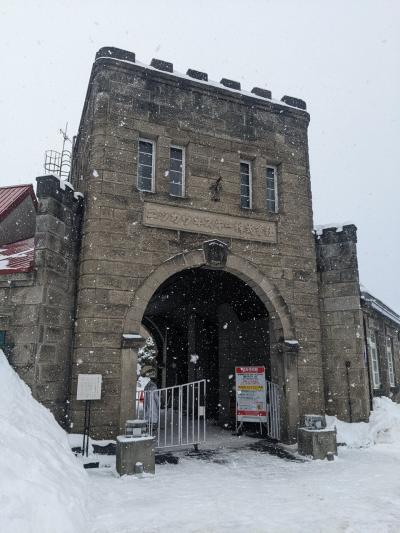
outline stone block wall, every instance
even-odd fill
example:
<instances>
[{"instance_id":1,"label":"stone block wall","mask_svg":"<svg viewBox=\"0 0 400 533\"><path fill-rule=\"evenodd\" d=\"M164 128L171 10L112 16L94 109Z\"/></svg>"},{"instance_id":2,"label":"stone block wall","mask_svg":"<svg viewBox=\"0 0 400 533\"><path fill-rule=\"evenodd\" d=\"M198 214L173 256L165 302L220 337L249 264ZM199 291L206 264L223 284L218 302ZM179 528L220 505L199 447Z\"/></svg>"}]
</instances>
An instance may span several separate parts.
<instances>
[{"instance_id":1,"label":"stone block wall","mask_svg":"<svg viewBox=\"0 0 400 533\"><path fill-rule=\"evenodd\" d=\"M0 276L0 328L6 331L7 346L6 351L10 362L27 384L31 387L34 397L50 408L60 423L68 426L67 415L72 344L74 325L74 312L76 289L76 275L80 238L80 225L82 210L82 199L74 194L73 188L66 186L55 176L42 176L37 179L38 212L36 218L34 272L22 274L11 274Z\"/></svg>"},{"instance_id":2,"label":"stone block wall","mask_svg":"<svg viewBox=\"0 0 400 533\"><path fill-rule=\"evenodd\" d=\"M340 228L328 228L316 235L317 261L318 266L322 340L322 351L324 366L324 376L327 414L336 415L343 420L356 422L368 419L369 415L368 384L367 368L364 351L364 339L363 316L360 303L360 292L356 244L357 240L356 228L353 224Z\"/></svg>"},{"instance_id":3,"label":"stone block wall","mask_svg":"<svg viewBox=\"0 0 400 533\"><path fill-rule=\"evenodd\" d=\"M196 209L219 215L272 222L277 228L277 243L271 243L218 236L226 242L232 254L246 259L273 283L288 309L301 348L294 367L298 373L298 397L302 413L320 413L324 409L319 306L309 169L307 132L309 116L306 110L294 107L299 100L271 101L269 92L248 94L231 89L232 85L207 85L205 74L192 78L175 75L171 64L165 70L162 62L147 68L136 63L134 54L110 48L99 51L92 72L75 151L73 185L84 193L86 198L79 280L77 328L74 359L81 362L80 371L102 373L104 382L104 397L93 409L93 423L98 435L115 435L119 411L121 377L120 348L125 318L134 301L135 293L149 275L174 255L201 248L203 242L215 236L206 233L179 231L142 224L144 205L155 203L171 206L175 209ZM140 136L155 140L155 193L139 192L136 185L138 140ZM186 195L182 198L169 196L167 170L171 143L186 148ZM241 157L253 162L253 210L240 209L239 165ZM278 166L279 213L267 213L265 206L265 167L268 163ZM218 177L222 178L222 190L219 203L212 200L210 190ZM83 420L82 407L74 403L72 410L78 428Z\"/></svg>"},{"instance_id":4,"label":"stone block wall","mask_svg":"<svg viewBox=\"0 0 400 533\"><path fill-rule=\"evenodd\" d=\"M35 285L36 277L34 272L9 274L0 276L0 330L5 331L5 352L13 366L18 372L21 377L34 391L35 381L35 365L37 342L38 335L36 326L38 315L38 310L42 297L42 288Z\"/></svg>"}]
</instances>

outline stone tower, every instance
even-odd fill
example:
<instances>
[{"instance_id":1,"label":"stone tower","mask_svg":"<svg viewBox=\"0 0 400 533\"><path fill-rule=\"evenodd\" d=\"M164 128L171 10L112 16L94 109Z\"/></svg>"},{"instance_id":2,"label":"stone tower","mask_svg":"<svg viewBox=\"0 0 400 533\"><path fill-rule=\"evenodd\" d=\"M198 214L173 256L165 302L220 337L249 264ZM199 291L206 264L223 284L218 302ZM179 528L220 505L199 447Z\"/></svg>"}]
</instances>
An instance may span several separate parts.
<instances>
[{"instance_id":1,"label":"stone tower","mask_svg":"<svg viewBox=\"0 0 400 533\"><path fill-rule=\"evenodd\" d=\"M196 342L209 365L216 356L220 370L250 361L265 360L272 380L280 384L283 392L282 438L293 441L301 414L324 412L324 397L319 300L309 170L307 130L310 119L303 101L288 96L273 101L270 91L256 87L250 92L242 91L239 83L222 77L220 83L209 82L207 74L189 68L185 76L175 72L171 63L153 58L150 67L137 62L134 53L109 47L98 50L91 74L73 159L73 186L84 193L85 205L79 273L72 396L78 372L103 374L103 399L94 405L93 420L96 435L115 435L132 412L136 378L134 372L138 335L150 331L167 354L162 366L171 377L187 372L187 362L173 374L167 353L186 353L197 330L215 336L218 354L210 357L210 342ZM189 299L165 306L177 294L170 287L192 287L197 284ZM71 412L76 428L82 423L82 406L73 401ZM189 316L173 309L189 309L194 309L190 323L179 324L179 317ZM220 241L225 257L215 248L210 253L205 242ZM199 295L206 290L210 312L207 317ZM183 332L166 339L165 331L177 331L180 326ZM242 295L242 307L233 294Z\"/></svg>"}]
</instances>

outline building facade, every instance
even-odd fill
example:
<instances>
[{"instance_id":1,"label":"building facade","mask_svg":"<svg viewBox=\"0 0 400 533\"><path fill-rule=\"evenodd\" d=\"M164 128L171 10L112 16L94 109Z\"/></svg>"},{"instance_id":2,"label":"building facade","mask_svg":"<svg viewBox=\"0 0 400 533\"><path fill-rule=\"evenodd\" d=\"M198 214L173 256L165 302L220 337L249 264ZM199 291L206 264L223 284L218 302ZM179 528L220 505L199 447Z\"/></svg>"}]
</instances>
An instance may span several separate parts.
<instances>
[{"instance_id":1,"label":"building facade","mask_svg":"<svg viewBox=\"0 0 400 533\"><path fill-rule=\"evenodd\" d=\"M399 381L400 355L400 316L378 299L369 293L366 289L361 288L361 303L364 319L364 327L366 342L366 356L370 362L369 369L369 384L371 397L384 395L391 398L396 401L400 401L400 385Z\"/></svg>"},{"instance_id":2,"label":"building facade","mask_svg":"<svg viewBox=\"0 0 400 533\"><path fill-rule=\"evenodd\" d=\"M155 58L149 67L137 62L134 53L105 47L98 52L92 71L74 151L70 186L50 175L38 178L34 263L30 288L20 297L11 275L3 273L2 291L12 305L1 316L9 342L9 359L41 399L75 432L82 430L84 405L75 399L78 374L102 374L103 380L102 400L94 402L92 413L94 436L115 437L134 414L137 352L144 337L151 334L158 347L158 385L167 386L203 378L208 380L207 413L221 424L230 423L233 406L235 365L264 365L269 379L281 387L282 439L293 443L302 415L330 413L351 421L367 420L370 409L370 356L365 354L365 331L358 276L355 227L330 228L314 233L313 225L307 133L309 118L304 101L286 96L280 101L272 100L270 91L255 87L250 94L242 90L238 82L223 78L220 83L209 82L207 74L189 68L185 76L175 72L172 64ZM23 332L15 322L17 301L31 305L30 331ZM31 363L24 371L19 365L26 353L22 339L30 343ZM398 357L398 332L395 325L390 334L393 340L393 361Z\"/></svg>"}]
</instances>

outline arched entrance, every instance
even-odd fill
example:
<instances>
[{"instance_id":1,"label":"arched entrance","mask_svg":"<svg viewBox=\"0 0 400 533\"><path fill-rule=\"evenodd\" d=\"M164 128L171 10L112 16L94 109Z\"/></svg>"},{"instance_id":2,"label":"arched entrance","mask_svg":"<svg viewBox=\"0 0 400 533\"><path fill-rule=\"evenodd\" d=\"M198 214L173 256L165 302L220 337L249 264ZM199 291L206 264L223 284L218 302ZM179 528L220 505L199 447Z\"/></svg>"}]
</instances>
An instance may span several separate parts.
<instances>
[{"instance_id":1,"label":"arched entrance","mask_svg":"<svg viewBox=\"0 0 400 533\"><path fill-rule=\"evenodd\" d=\"M294 441L299 417L298 404L297 347L294 342L296 338L292 318L287 305L274 284L250 262L228 251L225 244L218 241L209 241L203 244L203 249L198 249L176 255L156 268L137 290L125 319L121 356L121 391L120 424L122 429L125 420L132 416L132 393L136 388L136 378L131 371L136 365L139 333L144 327L151 332L158 345L158 350L164 357L158 379L161 384L190 377L190 372L205 372L208 364L215 367L210 368L215 384L218 377L218 393L223 400L217 403L215 395L210 401L219 421L228 416L230 387L226 383L226 368L221 378L221 369L225 364L219 356L225 350L227 362L231 358L233 368L238 358L246 358L250 365L259 345L257 357L264 360L270 378L281 385L283 394L282 415L282 430L283 440ZM229 320L220 320L219 313L228 317L232 311L230 323L248 323L259 321L260 331L254 332L252 350L246 350L243 342L240 351L235 343L231 343L231 352L222 346L225 333L220 331ZM175 306L181 309L181 329L184 333L180 342L175 341L169 355L165 353L169 343L164 338L168 327L178 328L178 314L168 302L172 290L177 299ZM201 304L201 286L207 287L206 279L211 280L213 290L205 289L208 302L217 288L220 295L232 293L225 303L221 295L212 305L213 311L204 316L204 308ZM203 360L198 368L189 364L189 356L196 355L199 349L195 342L202 344ZM215 244L225 246L226 256L216 261L209 249ZM244 311L240 309L233 293L235 289L249 304ZM186 302L177 292L185 289L186 285L192 286L191 296ZM201 306L202 312L185 313L192 299L192 306ZM203 339L196 332L203 328L207 333ZM218 403L222 403L224 410L217 410ZM216 351L218 351L218 366L216 369Z\"/></svg>"},{"instance_id":2,"label":"arched entrance","mask_svg":"<svg viewBox=\"0 0 400 533\"><path fill-rule=\"evenodd\" d=\"M180 271L169 278L155 291L146 308L142 321L158 344L158 387L168 387L202 379L207 379L207 416L223 424L234 421L235 392L234 387L234 366L266 366L267 378L271 380L269 316L266 307L250 286L236 276L223 270L216 270L203 266Z\"/></svg>"}]
</instances>

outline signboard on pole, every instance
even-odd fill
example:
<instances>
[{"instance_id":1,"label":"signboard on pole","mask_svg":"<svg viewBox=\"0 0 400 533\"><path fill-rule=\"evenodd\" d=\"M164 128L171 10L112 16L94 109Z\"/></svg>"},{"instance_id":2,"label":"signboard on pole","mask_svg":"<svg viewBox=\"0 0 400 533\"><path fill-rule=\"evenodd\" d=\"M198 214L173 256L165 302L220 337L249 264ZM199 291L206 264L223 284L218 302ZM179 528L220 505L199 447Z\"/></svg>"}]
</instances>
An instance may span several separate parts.
<instances>
[{"instance_id":1,"label":"signboard on pole","mask_svg":"<svg viewBox=\"0 0 400 533\"><path fill-rule=\"evenodd\" d=\"M101 399L101 394L102 374L79 374L78 377L77 396L77 400L97 400Z\"/></svg>"},{"instance_id":2,"label":"signboard on pole","mask_svg":"<svg viewBox=\"0 0 400 533\"><path fill-rule=\"evenodd\" d=\"M235 367L236 393L236 414L237 422L255 422L259 423L267 421L266 389L265 382L265 367L260 366L254 367Z\"/></svg>"}]
</instances>

